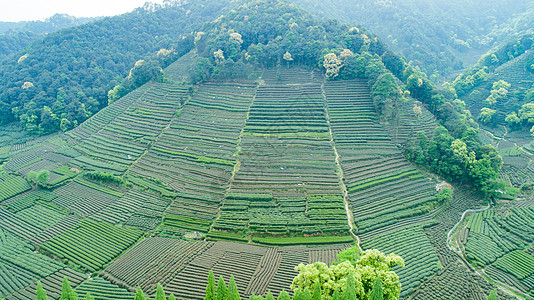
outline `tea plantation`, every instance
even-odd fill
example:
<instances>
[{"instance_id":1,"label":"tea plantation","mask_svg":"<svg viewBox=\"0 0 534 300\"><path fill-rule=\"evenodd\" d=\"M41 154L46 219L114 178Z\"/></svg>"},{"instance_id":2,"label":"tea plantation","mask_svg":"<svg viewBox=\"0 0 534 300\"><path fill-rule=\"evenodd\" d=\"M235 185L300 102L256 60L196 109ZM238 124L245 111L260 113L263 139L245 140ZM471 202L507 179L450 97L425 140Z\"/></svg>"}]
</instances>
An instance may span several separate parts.
<instances>
[{"instance_id":1,"label":"tea plantation","mask_svg":"<svg viewBox=\"0 0 534 300\"><path fill-rule=\"evenodd\" d=\"M260 79L210 82L192 86L170 83L148 83L115 102L73 130L44 138L38 143L27 142L11 146L1 155L7 161L0 172L0 297L8 299L32 299L37 280L41 281L50 298L58 299L62 278L66 276L78 294L90 293L97 299L130 299L139 285L151 298L155 295L157 282L180 299L202 299L209 270L226 278L235 276L241 296L271 292L276 296L288 288L297 273L294 269L300 263L333 262L340 251L360 240L363 249L371 248L402 255L407 267L396 269L403 286L401 298L420 297L434 290L435 281L448 278L450 270L458 270L461 279L472 275L459 256L446 248L446 235L465 209L481 207L480 196L466 191L457 191L446 209L437 202L436 178L405 159L400 145L419 130L431 135L438 122L424 108L419 119L413 120L413 98L401 108L397 125L379 122L366 80L326 81L321 72L307 69L265 69ZM512 215L469 217L471 230L466 245L467 258L487 266L485 272L497 280L522 284L526 290L532 288L531 266L516 264L530 256L530 227L517 225L518 219L530 217L530 208L519 208ZM464 294L484 299L489 290L482 280L462 288ZM180 60L167 69L170 77L180 78ZM29 178L30 171L49 174L44 182ZM480 249L477 242L489 238L496 247Z\"/></svg>"}]
</instances>

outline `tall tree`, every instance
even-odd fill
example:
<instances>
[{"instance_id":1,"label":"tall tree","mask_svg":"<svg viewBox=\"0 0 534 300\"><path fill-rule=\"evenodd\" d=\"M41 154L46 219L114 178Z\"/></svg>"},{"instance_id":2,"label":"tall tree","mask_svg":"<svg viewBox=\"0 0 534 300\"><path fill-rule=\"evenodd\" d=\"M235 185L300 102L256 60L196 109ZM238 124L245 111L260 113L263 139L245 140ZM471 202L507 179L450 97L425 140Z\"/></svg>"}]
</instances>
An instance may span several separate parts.
<instances>
[{"instance_id":1,"label":"tall tree","mask_svg":"<svg viewBox=\"0 0 534 300\"><path fill-rule=\"evenodd\" d=\"M312 295L312 300L321 300L321 285L319 281L316 281Z\"/></svg>"},{"instance_id":2,"label":"tall tree","mask_svg":"<svg viewBox=\"0 0 534 300\"><path fill-rule=\"evenodd\" d=\"M94 300L94 297L89 294L91 293L87 293L85 297L85 300Z\"/></svg>"},{"instance_id":3,"label":"tall tree","mask_svg":"<svg viewBox=\"0 0 534 300\"><path fill-rule=\"evenodd\" d=\"M369 300L382 300L384 299L383 294L383 290L382 281L380 277L377 277L374 282L372 292L370 293Z\"/></svg>"},{"instance_id":4,"label":"tall tree","mask_svg":"<svg viewBox=\"0 0 534 300\"><path fill-rule=\"evenodd\" d=\"M39 300L48 300L48 298L45 291L44 290L40 281L38 281L36 291L36 299Z\"/></svg>"},{"instance_id":5,"label":"tall tree","mask_svg":"<svg viewBox=\"0 0 534 300\"><path fill-rule=\"evenodd\" d=\"M487 296L487 300L496 300L498 299L496 290L492 290L488 297Z\"/></svg>"},{"instance_id":6,"label":"tall tree","mask_svg":"<svg viewBox=\"0 0 534 300\"><path fill-rule=\"evenodd\" d=\"M62 287L62 292L60 298L60 300L78 300L78 297L76 293L71 287L67 277L65 276L63 280Z\"/></svg>"},{"instance_id":7,"label":"tall tree","mask_svg":"<svg viewBox=\"0 0 534 300\"><path fill-rule=\"evenodd\" d=\"M216 291L215 278L212 270L209 271L208 279L208 283L206 289L206 295L204 299L207 300L216 300Z\"/></svg>"},{"instance_id":8,"label":"tall tree","mask_svg":"<svg viewBox=\"0 0 534 300\"><path fill-rule=\"evenodd\" d=\"M225 300L227 295L227 287L222 276L222 274L219 278L218 284L217 287L217 294L216 299L219 300Z\"/></svg>"},{"instance_id":9,"label":"tall tree","mask_svg":"<svg viewBox=\"0 0 534 300\"><path fill-rule=\"evenodd\" d=\"M136 290L135 296L134 300L146 300L146 299L141 288L138 286Z\"/></svg>"},{"instance_id":10,"label":"tall tree","mask_svg":"<svg viewBox=\"0 0 534 300\"><path fill-rule=\"evenodd\" d=\"M162 286L158 282L156 293L155 300L166 300L165 294Z\"/></svg>"},{"instance_id":11,"label":"tall tree","mask_svg":"<svg viewBox=\"0 0 534 300\"><path fill-rule=\"evenodd\" d=\"M302 300L303 298L303 290L299 289L298 289L294 291L293 300Z\"/></svg>"},{"instance_id":12,"label":"tall tree","mask_svg":"<svg viewBox=\"0 0 534 300\"><path fill-rule=\"evenodd\" d=\"M301 296L301 300L311 300L312 296L308 288L305 288Z\"/></svg>"},{"instance_id":13,"label":"tall tree","mask_svg":"<svg viewBox=\"0 0 534 300\"><path fill-rule=\"evenodd\" d=\"M275 300L273 295L270 290L269 290L267 294L266 295L265 300Z\"/></svg>"},{"instance_id":14,"label":"tall tree","mask_svg":"<svg viewBox=\"0 0 534 300\"><path fill-rule=\"evenodd\" d=\"M338 300L342 299L340 297L339 290L336 289L333 294L332 299L333 300Z\"/></svg>"},{"instance_id":15,"label":"tall tree","mask_svg":"<svg viewBox=\"0 0 534 300\"><path fill-rule=\"evenodd\" d=\"M226 299L231 300L239 300L241 299L238 291L234 276L232 275L231 275L228 287L228 294Z\"/></svg>"},{"instance_id":16,"label":"tall tree","mask_svg":"<svg viewBox=\"0 0 534 300\"><path fill-rule=\"evenodd\" d=\"M291 300L291 298L289 294L289 293L284 290L279 294L279 295L277 299L278 300Z\"/></svg>"},{"instance_id":17,"label":"tall tree","mask_svg":"<svg viewBox=\"0 0 534 300\"><path fill-rule=\"evenodd\" d=\"M354 275L353 273L350 273L347 279L344 290L342 295L342 299L345 300L357 300L355 284Z\"/></svg>"}]
</instances>

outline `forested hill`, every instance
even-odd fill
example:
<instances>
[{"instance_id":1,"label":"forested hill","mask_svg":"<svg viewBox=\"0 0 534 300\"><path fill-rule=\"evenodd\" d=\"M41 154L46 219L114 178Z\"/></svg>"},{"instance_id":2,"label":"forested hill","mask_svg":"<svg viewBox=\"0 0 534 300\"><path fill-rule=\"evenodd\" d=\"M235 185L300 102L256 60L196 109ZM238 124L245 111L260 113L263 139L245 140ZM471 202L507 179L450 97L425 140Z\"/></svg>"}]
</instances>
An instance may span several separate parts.
<instances>
[{"instance_id":1,"label":"forested hill","mask_svg":"<svg viewBox=\"0 0 534 300\"><path fill-rule=\"evenodd\" d=\"M42 21L39 20L35 21L5 22L0 22L0 33L5 33L9 31L30 32L37 34L44 34L49 33L65 28L79 25L83 24L99 19L98 17L81 17L79 18L65 14L56 14Z\"/></svg>"},{"instance_id":2,"label":"forested hill","mask_svg":"<svg viewBox=\"0 0 534 300\"><path fill-rule=\"evenodd\" d=\"M41 37L41 35L28 31L12 31L4 33L0 33L0 61L17 52L34 42Z\"/></svg>"},{"instance_id":3,"label":"forested hill","mask_svg":"<svg viewBox=\"0 0 534 300\"><path fill-rule=\"evenodd\" d=\"M21 50L46 34L65 28L79 25L93 21L99 18L78 18L64 14L56 14L53 16L48 18L43 21L32 21L10 22L0 22L0 60L1 60L16 52Z\"/></svg>"},{"instance_id":4,"label":"forested hill","mask_svg":"<svg viewBox=\"0 0 534 300\"><path fill-rule=\"evenodd\" d=\"M529 24L528 12L532 7L529 0L518 0L512 5L507 2L496 0L453 0L449 1L435 0L390 0L380 1L370 0L356 1L334 0L292 0L296 4L321 17L338 19L343 22L353 23L361 25L375 33L394 50L399 52L406 56L407 60L412 62L428 75L447 76L455 71L474 64L480 55L496 45L507 41L513 34L530 29Z\"/></svg>"},{"instance_id":5,"label":"forested hill","mask_svg":"<svg viewBox=\"0 0 534 300\"><path fill-rule=\"evenodd\" d=\"M18 54L0 63L0 125L18 120L31 133L44 134L62 129L66 130L79 124L106 105L108 100L107 92L125 78L136 61L164 49L160 54L164 56L172 55L176 47L176 42L181 40L182 35L190 33L192 29L201 24L213 20L239 2L237 1L205 1L187 3L167 2L163 5L146 5L127 14L105 18L95 22L65 29L49 34L43 39L36 42Z\"/></svg>"},{"instance_id":6,"label":"forested hill","mask_svg":"<svg viewBox=\"0 0 534 300\"><path fill-rule=\"evenodd\" d=\"M534 121L532 117L534 113L534 35L528 34L517 39L484 55L477 64L457 77L452 84L458 98L462 100L473 115L488 130L500 137L510 134L519 135L523 138L529 138L529 131L534 127Z\"/></svg>"}]
</instances>

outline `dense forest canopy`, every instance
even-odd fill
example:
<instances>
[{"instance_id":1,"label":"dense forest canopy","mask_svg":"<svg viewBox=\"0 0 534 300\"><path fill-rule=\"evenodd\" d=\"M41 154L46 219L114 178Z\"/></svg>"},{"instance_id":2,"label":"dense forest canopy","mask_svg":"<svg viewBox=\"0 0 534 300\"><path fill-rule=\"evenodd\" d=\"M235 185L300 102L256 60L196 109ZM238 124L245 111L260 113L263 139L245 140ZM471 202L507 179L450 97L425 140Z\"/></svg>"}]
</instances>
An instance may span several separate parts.
<instances>
[{"instance_id":1,"label":"dense forest canopy","mask_svg":"<svg viewBox=\"0 0 534 300\"><path fill-rule=\"evenodd\" d=\"M46 34L65 28L79 25L93 21L99 18L78 18L64 14L56 14L53 16L48 18L43 21L32 21L10 22L0 22L0 61L17 52L34 42Z\"/></svg>"},{"instance_id":2,"label":"dense forest canopy","mask_svg":"<svg viewBox=\"0 0 534 300\"><path fill-rule=\"evenodd\" d=\"M28 31L11 31L9 32L0 34L0 60L2 60L14 53L19 51L25 47L29 45L41 37L41 35Z\"/></svg>"},{"instance_id":3,"label":"dense forest canopy","mask_svg":"<svg viewBox=\"0 0 534 300\"><path fill-rule=\"evenodd\" d=\"M479 122L491 128L501 125L507 126L510 131L530 130L534 124L532 117L532 108L534 104L534 87L531 82L534 77L534 58L532 50L534 43L534 36L530 33L516 39L487 53L479 60L477 64L467 70L453 81L452 86L460 99L464 100L471 109L473 114L477 117Z\"/></svg>"},{"instance_id":4,"label":"dense forest canopy","mask_svg":"<svg viewBox=\"0 0 534 300\"><path fill-rule=\"evenodd\" d=\"M61 129L66 130L74 127L108 104L107 93L127 76L134 63L148 55L155 55L160 49L165 49L164 53L173 53L183 35L187 34L202 23L213 20L226 10L230 9L237 1L196 1L188 3L166 1L164 5L146 5L127 14L104 18L98 21L80 26L64 29L51 34L10 58L3 61L0 65L0 125L19 120L30 133L45 134Z\"/></svg>"},{"instance_id":5,"label":"dense forest canopy","mask_svg":"<svg viewBox=\"0 0 534 300\"><path fill-rule=\"evenodd\" d=\"M31 21L9 22L0 22L0 33L4 33L12 31L31 32L37 34L44 34L53 32L64 28L71 27L97 20L100 17L81 17L79 18L65 14L56 14L42 21Z\"/></svg>"},{"instance_id":6,"label":"dense forest canopy","mask_svg":"<svg viewBox=\"0 0 534 300\"><path fill-rule=\"evenodd\" d=\"M377 35L394 50L400 52L412 63L430 76L435 75L433 79L449 75L470 65L474 58L516 34L532 28L530 18L532 6L527 0L518 0L513 3L494 0L489 1L473 0L466 1L460 0L445 1L437 0L427 1L423 0L379 1L370 0L358 1L334 0L294 0L295 3L315 14L327 18L333 18L346 22L362 25Z\"/></svg>"}]
</instances>

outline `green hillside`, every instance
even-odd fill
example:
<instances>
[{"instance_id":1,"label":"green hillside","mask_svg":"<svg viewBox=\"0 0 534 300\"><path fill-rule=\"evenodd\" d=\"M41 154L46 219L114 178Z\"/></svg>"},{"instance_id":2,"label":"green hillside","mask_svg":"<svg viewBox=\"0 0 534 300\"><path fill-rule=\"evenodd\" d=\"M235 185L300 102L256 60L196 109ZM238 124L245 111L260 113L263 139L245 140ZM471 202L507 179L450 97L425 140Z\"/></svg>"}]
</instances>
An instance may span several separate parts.
<instances>
[{"instance_id":1,"label":"green hillside","mask_svg":"<svg viewBox=\"0 0 534 300\"><path fill-rule=\"evenodd\" d=\"M435 80L445 80L457 72L474 64L480 55L494 47L508 42L511 37L529 31L533 7L530 1L514 1L512 6L509 2L472 0L468 1L438 1L409 0L393 1L357 1L329 0L325 1L311 0L297 0L292 1L320 17L336 19L342 22L361 25L379 36L389 47L405 56L410 61L430 76L435 75Z\"/></svg>"},{"instance_id":2,"label":"green hillside","mask_svg":"<svg viewBox=\"0 0 534 300\"><path fill-rule=\"evenodd\" d=\"M237 3L233 1L211 1L201 2L197 1L191 4L169 3L162 5L148 5L137 9L133 12L113 17L107 17L91 23L65 29L52 33L11 57L0 63L0 123L20 122L29 133L40 135L73 128L107 105L109 91L126 77L137 61L150 56L155 57L159 52L158 61L165 68L167 59L186 53L182 47L186 47L191 40L182 40L182 37L188 34L197 26L214 19Z\"/></svg>"},{"instance_id":3,"label":"green hillside","mask_svg":"<svg viewBox=\"0 0 534 300\"><path fill-rule=\"evenodd\" d=\"M341 251L352 246L360 250L374 249L402 256L406 267L394 266L402 285L400 299L485 299L497 286L518 293L532 293L532 201L532 188L522 176L532 162L528 144L491 137L486 125L480 127L469 112L472 103L457 100L479 86L466 86L468 72L452 85L440 91L428 78L365 29L316 18L296 5L274 0L253 0L238 4L221 16L216 8L224 2L195 6L146 6L132 13L57 32L50 37L75 40L80 35L99 32L116 23L144 22L156 32L168 32L167 36L149 39L141 27L131 29L132 40L120 46L110 42L110 51L122 56L125 73L118 73L99 87L111 90L93 112L83 104L78 126L62 126L63 131L31 139L19 133L19 125L5 126L0 138L0 299L34 299L39 280L50 298L58 299L66 276L79 296L89 292L97 299L132 299L139 286L149 298L155 298L157 285L180 299L204 299L209 271L227 280L233 275L242 298L290 291L293 278L300 273L294 267L319 261L331 265ZM492 67L496 74L508 74L526 52L512 46L495 53L501 63ZM20 110L27 118L32 110L55 116L57 106L48 107L42 92ZM68 73L85 80L90 75L82 64ZM80 86L50 98L56 103L67 100ZM170 55L154 54L162 48L170 49L170 45L183 45ZM44 129L45 124L26 120L22 125ZM200 15L204 16L177 31L177 27ZM11 66L21 76L31 69ZM499 299L513 299L511 295L499 290ZM33 61L29 57L13 66ZM115 57L98 53L112 62ZM104 74L108 69L94 67ZM528 79L516 77L519 84ZM383 264L375 258L370 264Z\"/></svg>"},{"instance_id":4,"label":"green hillside","mask_svg":"<svg viewBox=\"0 0 534 300\"><path fill-rule=\"evenodd\" d=\"M63 14L56 14L42 21L32 21L10 22L0 22L0 61L19 51L41 38L46 34L57 31L64 28L76 26L97 20L99 18L78 18Z\"/></svg>"}]
</instances>

